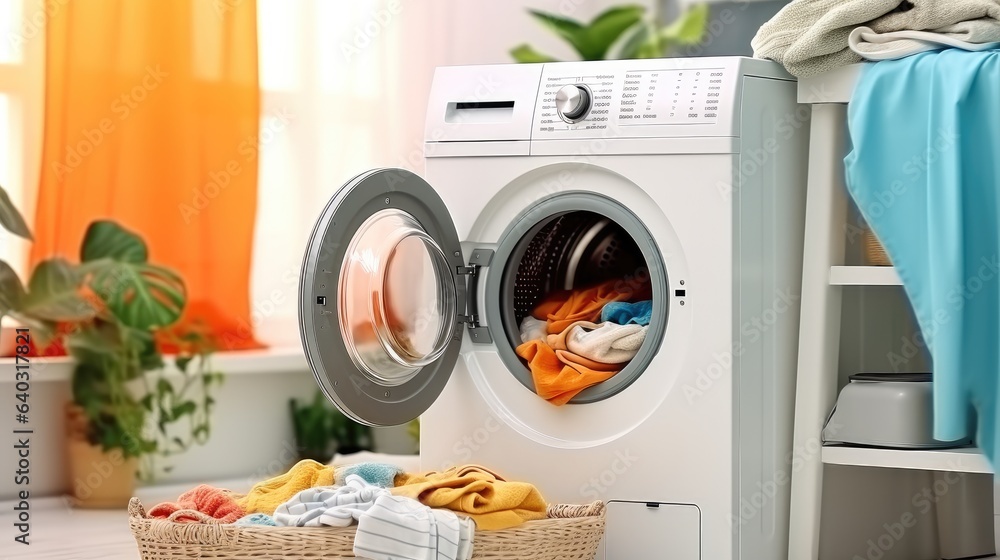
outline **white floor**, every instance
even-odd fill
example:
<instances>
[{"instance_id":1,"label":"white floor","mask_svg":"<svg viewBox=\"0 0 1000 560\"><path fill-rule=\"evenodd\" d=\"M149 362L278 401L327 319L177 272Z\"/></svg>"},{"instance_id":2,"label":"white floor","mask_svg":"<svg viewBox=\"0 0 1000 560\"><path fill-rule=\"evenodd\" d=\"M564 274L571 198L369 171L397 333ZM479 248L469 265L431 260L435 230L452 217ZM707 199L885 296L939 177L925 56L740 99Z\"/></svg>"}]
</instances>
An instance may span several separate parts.
<instances>
[{"instance_id":1,"label":"white floor","mask_svg":"<svg viewBox=\"0 0 1000 560\"><path fill-rule=\"evenodd\" d=\"M63 498L41 498L30 501L31 510L29 545L25 546L13 541L15 534L13 508L14 502L0 502L0 560L140 560L135 543L129 529L127 513L123 510L80 510L71 508ZM163 501L176 499L179 494L190 488L193 484L141 488L136 492L143 504L149 507ZM215 482L215 485L242 493L250 489L247 479L240 480Z\"/></svg>"}]
</instances>

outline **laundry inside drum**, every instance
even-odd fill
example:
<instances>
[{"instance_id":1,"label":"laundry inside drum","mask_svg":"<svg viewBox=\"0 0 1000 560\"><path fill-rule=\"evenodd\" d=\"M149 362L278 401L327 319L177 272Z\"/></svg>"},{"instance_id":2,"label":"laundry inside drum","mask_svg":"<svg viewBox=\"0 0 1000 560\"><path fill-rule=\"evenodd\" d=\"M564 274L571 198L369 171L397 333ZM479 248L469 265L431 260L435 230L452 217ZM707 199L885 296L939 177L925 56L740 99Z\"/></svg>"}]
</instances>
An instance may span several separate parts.
<instances>
[{"instance_id":1,"label":"laundry inside drum","mask_svg":"<svg viewBox=\"0 0 1000 560\"><path fill-rule=\"evenodd\" d=\"M530 372L535 393L558 406L570 402L583 391L610 381L629 366L645 342L652 318L653 303L650 270L634 237L626 228L608 217L590 211L575 211L551 216L529 231L519 242L507 271L512 274L512 313L506 314L516 326L516 334L507 326L521 363Z\"/></svg>"}]
</instances>

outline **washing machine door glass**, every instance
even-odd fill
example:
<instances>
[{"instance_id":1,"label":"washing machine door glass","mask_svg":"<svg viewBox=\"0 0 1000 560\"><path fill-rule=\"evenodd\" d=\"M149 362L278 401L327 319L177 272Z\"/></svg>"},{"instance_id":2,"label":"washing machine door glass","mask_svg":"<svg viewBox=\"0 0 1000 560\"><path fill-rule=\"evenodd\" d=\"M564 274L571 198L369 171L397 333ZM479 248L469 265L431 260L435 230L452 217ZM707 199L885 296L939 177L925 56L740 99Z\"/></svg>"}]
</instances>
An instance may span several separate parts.
<instances>
[{"instance_id":1,"label":"washing machine door glass","mask_svg":"<svg viewBox=\"0 0 1000 560\"><path fill-rule=\"evenodd\" d=\"M457 231L445 205L431 186L414 174L401 169L381 169L362 174L343 186L324 209L307 245L300 282L300 331L309 364L324 392L349 418L373 426L397 425L416 418L439 396L457 360L462 329L458 319L465 309L465 285L457 273L463 265Z\"/></svg>"}]
</instances>

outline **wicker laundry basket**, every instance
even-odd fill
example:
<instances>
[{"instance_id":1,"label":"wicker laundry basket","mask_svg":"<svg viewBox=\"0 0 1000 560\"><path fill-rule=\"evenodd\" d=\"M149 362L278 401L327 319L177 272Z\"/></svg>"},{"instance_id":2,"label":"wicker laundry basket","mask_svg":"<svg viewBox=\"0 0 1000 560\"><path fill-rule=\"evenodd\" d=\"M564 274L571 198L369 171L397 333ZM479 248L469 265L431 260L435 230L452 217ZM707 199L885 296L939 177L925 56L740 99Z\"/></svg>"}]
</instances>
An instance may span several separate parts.
<instances>
[{"instance_id":1,"label":"wicker laundry basket","mask_svg":"<svg viewBox=\"0 0 1000 560\"><path fill-rule=\"evenodd\" d=\"M887 254L883 246L874 233L868 226L864 231L863 237L865 260L866 264L874 266L892 266L892 263Z\"/></svg>"},{"instance_id":2,"label":"wicker laundry basket","mask_svg":"<svg viewBox=\"0 0 1000 560\"><path fill-rule=\"evenodd\" d=\"M138 498L133 497L129 504L129 523L142 560L208 559L213 560L319 560L356 558L352 552L356 526L344 528L248 527L232 525L181 523L149 518ZM511 529L496 531L479 531L475 534L473 558L479 560L515 560L529 558L540 560L593 560L605 529L604 504L600 501L589 505L575 506L549 506L547 519L528 522Z\"/></svg>"}]
</instances>

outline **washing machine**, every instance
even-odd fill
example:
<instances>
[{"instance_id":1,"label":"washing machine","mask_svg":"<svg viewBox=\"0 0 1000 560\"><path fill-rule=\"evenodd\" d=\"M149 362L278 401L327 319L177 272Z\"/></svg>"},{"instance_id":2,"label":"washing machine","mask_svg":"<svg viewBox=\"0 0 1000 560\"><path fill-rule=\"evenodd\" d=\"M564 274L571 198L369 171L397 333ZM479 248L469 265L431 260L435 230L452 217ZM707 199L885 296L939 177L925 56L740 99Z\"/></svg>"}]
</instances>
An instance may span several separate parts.
<instances>
[{"instance_id":1,"label":"washing machine","mask_svg":"<svg viewBox=\"0 0 1000 560\"><path fill-rule=\"evenodd\" d=\"M419 417L421 464L430 471L468 463L487 465L509 479L533 482L550 503L607 502L607 529L599 559L782 560L786 559L790 478L795 466L791 441L804 218L808 109L796 104L796 83L776 63L730 57L446 67L436 69L426 114L424 176L401 169L376 169L362 173L335 191L320 215L307 246L300 284L300 325L305 354L322 390L350 418L372 426L400 425ZM651 293L652 313L642 345L617 374L578 393L561 407L536 395L529 365L518 356L521 323L547 296L604 282Z\"/></svg>"}]
</instances>

